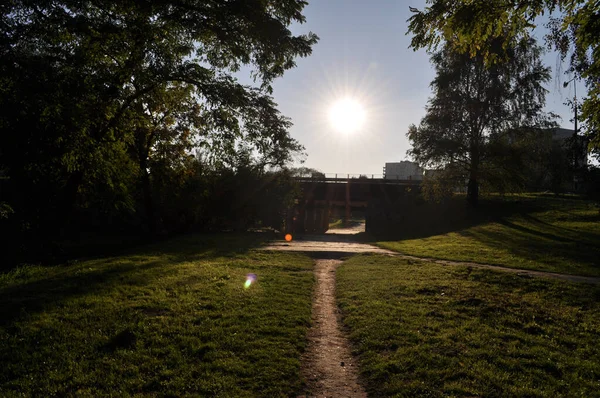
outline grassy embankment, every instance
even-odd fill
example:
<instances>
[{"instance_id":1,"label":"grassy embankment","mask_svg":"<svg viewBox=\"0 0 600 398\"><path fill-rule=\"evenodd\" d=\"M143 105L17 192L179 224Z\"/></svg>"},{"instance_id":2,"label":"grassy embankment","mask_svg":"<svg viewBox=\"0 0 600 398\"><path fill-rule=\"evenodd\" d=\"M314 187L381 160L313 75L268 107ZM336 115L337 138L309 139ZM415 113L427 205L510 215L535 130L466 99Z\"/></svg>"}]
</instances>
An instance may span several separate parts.
<instances>
[{"instance_id":1,"label":"grassy embankment","mask_svg":"<svg viewBox=\"0 0 600 398\"><path fill-rule=\"evenodd\" d=\"M333 219L335 220L331 220L329 224L329 229L339 229L344 228L344 224L343 219Z\"/></svg>"},{"instance_id":2,"label":"grassy embankment","mask_svg":"<svg viewBox=\"0 0 600 398\"><path fill-rule=\"evenodd\" d=\"M84 261L51 267L22 267L0 277L0 397L21 394L27 396L72 395L111 396L146 395L177 396L185 395L253 397L258 396L289 396L300 389L299 361L310 319L312 276L312 261L303 255L259 252L249 250L258 243L256 238L228 236L189 236L138 249L122 256ZM244 285L248 272L257 274L258 282L246 289Z\"/></svg>"},{"instance_id":3,"label":"grassy embankment","mask_svg":"<svg viewBox=\"0 0 600 398\"><path fill-rule=\"evenodd\" d=\"M541 397L576 396L588 397L597 396L600 389L600 287L539 278L530 278L494 271L457 266L441 266L426 262L406 260L374 255L352 257L338 269L338 300L360 364L361 373L372 396L518 396Z\"/></svg>"},{"instance_id":4,"label":"grassy embankment","mask_svg":"<svg viewBox=\"0 0 600 398\"><path fill-rule=\"evenodd\" d=\"M344 223L343 219L334 219L330 221L329 226L329 230L342 229L350 227L350 228L358 226L364 223L364 219L350 219L347 227Z\"/></svg>"},{"instance_id":5,"label":"grassy embankment","mask_svg":"<svg viewBox=\"0 0 600 398\"><path fill-rule=\"evenodd\" d=\"M484 263L511 267L590 276L600 276L600 216L595 203L575 196L557 197L545 195L515 195L502 198L494 197L484 199L480 207L469 221L444 226L444 219L438 220L441 227L438 231L427 233L420 232L419 236L410 236L410 231L402 231L404 235L402 239L379 239L378 246L414 256Z\"/></svg>"}]
</instances>

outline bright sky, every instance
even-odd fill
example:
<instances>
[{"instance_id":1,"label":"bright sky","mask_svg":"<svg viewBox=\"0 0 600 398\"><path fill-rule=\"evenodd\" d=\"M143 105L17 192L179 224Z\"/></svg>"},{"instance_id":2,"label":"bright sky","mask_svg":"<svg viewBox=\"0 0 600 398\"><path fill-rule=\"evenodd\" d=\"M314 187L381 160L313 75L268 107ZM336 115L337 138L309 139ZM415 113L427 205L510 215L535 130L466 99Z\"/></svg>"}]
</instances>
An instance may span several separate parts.
<instances>
[{"instance_id":1,"label":"bright sky","mask_svg":"<svg viewBox=\"0 0 600 398\"><path fill-rule=\"evenodd\" d=\"M424 108L430 93L429 84L434 75L425 51L414 52L409 48L410 36L406 36L407 26L406 20L410 17L409 5L423 10L425 0L394 1L388 0L313 0L304 10L307 22L294 28L294 34L314 32L321 38L310 57L297 60L297 67L289 71L274 83L274 96L281 112L292 119L294 125L291 130L292 136L305 146L308 155L304 166L314 168L326 173L381 174L384 163L407 159L406 152L409 148L406 132L411 123L418 124L425 112ZM559 82L556 73L557 56L551 52L544 57L545 64L552 67L553 81L548 84L547 109L562 116L561 127L573 128L571 111L562 103L573 95L572 84L566 89L561 88L565 77L561 73ZM336 101L349 96L364 107L362 127L351 133L340 132L331 124L329 111ZM538 41L542 44L543 29L538 29ZM583 94L583 83L578 83L578 94ZM350 104L351 113L356 112L356 104Z\"/></svg>"}]
</instances>

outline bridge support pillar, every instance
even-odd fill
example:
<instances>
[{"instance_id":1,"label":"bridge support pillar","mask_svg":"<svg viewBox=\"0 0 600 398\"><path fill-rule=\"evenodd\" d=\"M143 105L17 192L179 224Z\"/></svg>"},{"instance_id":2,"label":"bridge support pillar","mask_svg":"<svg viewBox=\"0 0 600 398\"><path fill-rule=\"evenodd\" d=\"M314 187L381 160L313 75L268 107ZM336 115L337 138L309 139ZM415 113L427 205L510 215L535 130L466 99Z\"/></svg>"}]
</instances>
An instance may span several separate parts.
<instances>
[{"instance_id":1,"label":"bridge support pillar","mask_svg":"<svg viewBox=\"0 0 600 398\"><path fill-rule=\"evenodd\" d=\"M346 227L350 226L349 225L351 209L350 194L350 179L348 178L347 180L345 192L345 207L344 226Z\"/></svg>"},{"instance_id":2,"label":"bridge support pillar","mask_svg":"<svg viewBox=\"0 0 600 398\"><path fill-rule=\"evenodd\" d=\"M314 227L315 211L314 207L306 209L305 213L304 224L304 232L310 233L313 232Z\"/></svg>"},{"instance_id":3,"label":"bridge support pillar","mask_svg":"<svg viewBox=\"0 0 600 398\"><path fill-rule=\"evenodd\" d=\"M296 218L296 228L295 232L298 233L303 233L305 229L305 223L306 211L305 204L301 204L297 215Z\"/></svg>"}]
</instances>

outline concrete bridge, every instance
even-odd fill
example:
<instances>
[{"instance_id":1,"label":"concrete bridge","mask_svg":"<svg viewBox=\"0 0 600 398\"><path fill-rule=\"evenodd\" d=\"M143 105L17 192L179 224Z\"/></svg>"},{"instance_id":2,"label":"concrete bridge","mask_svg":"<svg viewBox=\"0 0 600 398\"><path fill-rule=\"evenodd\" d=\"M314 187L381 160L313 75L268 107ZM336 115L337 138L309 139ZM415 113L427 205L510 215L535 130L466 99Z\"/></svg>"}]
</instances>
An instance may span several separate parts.
<instances>
[{"instance_id":1,"label":"concrete bridge","mask_svg":"<svg viewBox=\"0 0 600 398\"><path fill-rule=\"evenodd\" d=\"M294 208L290 209L286 222L286 231L292 233L324 233L328 230L330 215L338 213L347 222L354 211L365 215L367 232L377 228L378 224L385 221L387 213L392 209L396 209L414 200L420 191L421 180L416 177L405 179L385 177L379 175L357 176L339 174L313 177L298 177L302 192Z\"/></svg>"}]
</instances>

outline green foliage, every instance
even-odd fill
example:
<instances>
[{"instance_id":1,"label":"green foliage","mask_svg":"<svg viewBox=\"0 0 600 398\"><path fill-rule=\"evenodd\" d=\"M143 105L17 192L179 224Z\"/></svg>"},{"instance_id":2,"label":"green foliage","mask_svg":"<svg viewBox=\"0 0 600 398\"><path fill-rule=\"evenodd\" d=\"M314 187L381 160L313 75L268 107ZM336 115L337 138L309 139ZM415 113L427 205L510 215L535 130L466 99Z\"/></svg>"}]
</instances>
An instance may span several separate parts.
<instances>
[{"instance_id":1,"label":"green foliage","mask_svg":"<svg viewBox=\"0 0 600 398\"><path fill-rule=\"evenodd\" d=\"M519 129L492 138L488 145L489 161L493 172L489 174L483 184L486 191L503 193L510 192L531 192L550 191L557 193L572 191L573 187L573 171L572 146L569 139L565 140L555 138L553 129Z\"/></svg>"},{"instance_id":2,"label":"green foliage","mask_svg":"<svg viewBox=\"0 0 600 398\"><path fill-rule=\"evenodd\" d=\"M304 167L297 167L299 168L294 168L292 171L293 175L297 177L308 177L318 179L324 179L326 175L322 172L316 169Z\"/></svg>"},{"instance_id":3,"label":"green foliage","mask_svg":"<svg viewBox=\"0 0 600 398\"><path fill-rule=\"evenodd\" d=\"M554 141L551 145L549 156L546 157L546 161L544 165L549 177L548 188L555 193L561 193L571 190L572 186L573 175L569 172L572 167L572 161L568 155L568 153L560 143Z\"/></svg>"},{"instance_id":4,"label":"green foliage","mask_svg":"<svg viewBox=\"0 0 600 398\"><path fill-rule=\"evenodd\" d=\"M506 61L508 57L507 50L516 42L529 41L535 18L545 13L560 12L559 16L552 17L548 25L550 33L546 38L549 47L556 49L564 59L569 58L570 66L569 71L585 81L588 91L588 97L583 101L582 112L586 134L590 139L590 150L594 153L598 153L600 124L600 87L597 82L600 77L600 22L600 4L594 0L527 0L516 3L511 0L495 0L492 8L488 0L427 0L428 6L422 11L412 8L413 14L409 20L408 32L414 34L410 46L416 50L422 48L432 50L442 43L448 43L454 50L474 56L481 54L487 65Z\"/></svg>"},{"instance_id":5,"label":"green foliage","mask_svg":"<svg viewBox=\"0 0 600 398\"><path fill-rule=\"evenodd\" d=\"M478 396L483 397L526 396L530 397L597 396L600 371L600 349L596 343L600 325L600 288L595 285L586 285L459 266L443 265L376 255L352 257L339 267L337 273L337 295L343 318L359 360L359 366L370 396L385 397L457 397Z\"/></svg>"},{"instance_id":6,"label":"green foliage","mask_svg":"<svg viewBox=\"0 0 600 398\"><path fill-rule=\"evenodd\" d=\"M436 170L432 173L426 174L423 179L421 186L421 193L425 201L439 203L444 201L453 196L455 188L461 185L460 176L458 180L450 167L442 170Z\"/></svg>"},{"instance_id":7,"label":"green foliage","mask_svg":"<svg viewBox=\"0 0 600 398\"><path fill-rule=\"evenodd\" d=\"M14 212L14 210L7 204L3 202L0 202L0 220L5 219L6 219L11 216Z\"/></svg>"},{"instance_id":8,"label":"green foliage","mask_svg":"<svg viewBox=\"0 0 600 398\"><path fill-rule=\"evenodd\" d=\"M507 62L486 66L484 54L473 56L459 53L449 44L440 51L432 55L431 60L436 70L436 76L432 82L433 96L428 103L426 115L418 126L410 125L407 135L413 147L409 152L420 165L441 170L453 181L469 181L468 200L476 205L480 183L484 182L504 188L523 168L523 155L529 151L514 144L517 140L524 142L519 136L537 131L542 128L552 126L552 116L543 112L546 91L542 85L550 79L549 69L543 66L540 59L541 49L533 39L507 49Z\"/></svg>"},{"instance_id":9,"label":"green foliage","mask_svg":"<svg viewBox=\"0 0 600 398\"><path fill-rule=\"evenodd\" d=\"M598 212L600 216L600 167L596 166L591 166L583 173L583 180L586 185L586 189L589 196L597 202Z\"/></svg>"},{"instance_id":10,"label":"green foliage","mask_svg":"<svg viewBox=\"0 0 600 398\"><path fill-rule=\"evenodd\" d=\"M307 2L300 0L268 1L257 0L209 3L194 0L153 2L125 1L109 3L98 0L26 1L16 0L0 5L0 128L4 142L0 157L0 169L9 177L2 190L0 200L13 208L22 228L5 231L7 236L30 242L80 231L87 220L88 229L101 219L128 220L123 224L145 225L150 233L159 232L160 212L170 191L182 193L193 171L192 148L200 148L211 165L232 169L240 149L252 153L252 161L265 167L283 167L303 149L289 134L290 120L280 114L270 94L273 80L295 65L295 57L309 55L317 37L313 34L293 35L289 29L290 24L305 22L301 11ZM251 69L256 83L252 86L241 85L233 76L242 66Z\"/></svg>"},{"instance_id":11,"label":"green foliage","mask_svg":"<svg viewBox=\"0 0 600 398\"><path fill-rule=\"evenodd\" d=\"M309 325L312 284L312 261L303 255L249 251L262 241L261 235L222 235L189 236L145 247L119 256L51 267L22 267L0 276L0 358L2 365L0 376L0 395L174 396L269 397L288 397L300 390L300 355L305 346L306 331ZM248 273L257 274L257 282L245 290L244 284Z\"/></svg>"},{"instance_id":12,"label":"green foliage","mask_svg":"<svg viewBox=\"0 0 600 398\"><path fill-rule=\"evenodd\" d=\"M299 188L295 181L287 170L275 172L265 172L258 168L254 168L250 165L246 165L234 171L224 169L218 170L213 174L208 174L210 194L206 196L203 215L207 219L202 223L211 229L227 229L244 230L250 227L270 227L281 231L287 209L291 206Z\"/></svg>"}]
</instances>

